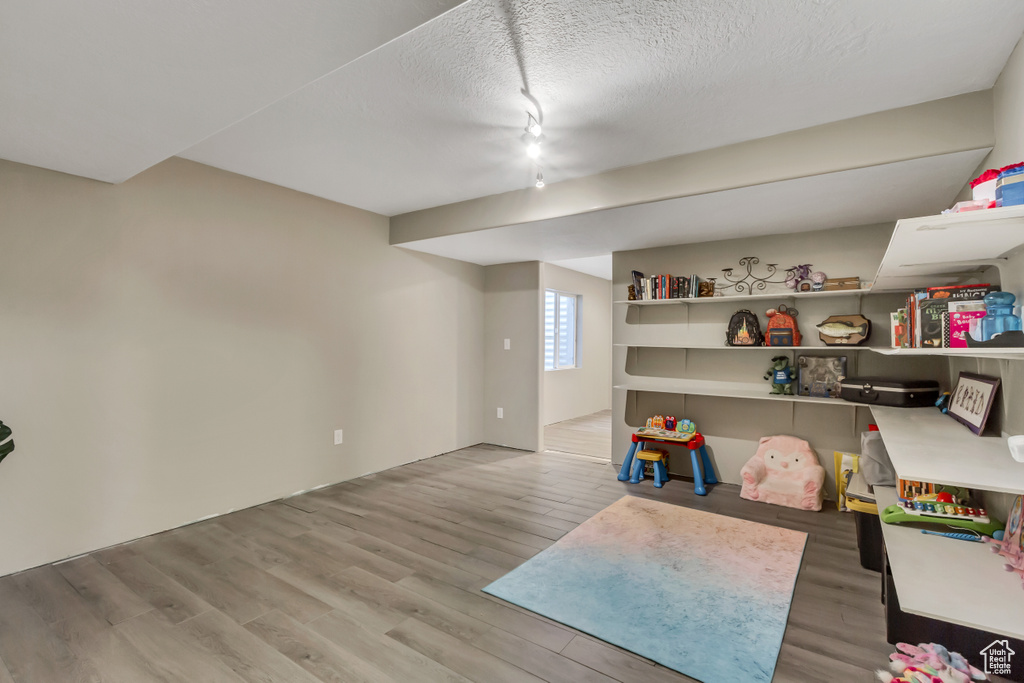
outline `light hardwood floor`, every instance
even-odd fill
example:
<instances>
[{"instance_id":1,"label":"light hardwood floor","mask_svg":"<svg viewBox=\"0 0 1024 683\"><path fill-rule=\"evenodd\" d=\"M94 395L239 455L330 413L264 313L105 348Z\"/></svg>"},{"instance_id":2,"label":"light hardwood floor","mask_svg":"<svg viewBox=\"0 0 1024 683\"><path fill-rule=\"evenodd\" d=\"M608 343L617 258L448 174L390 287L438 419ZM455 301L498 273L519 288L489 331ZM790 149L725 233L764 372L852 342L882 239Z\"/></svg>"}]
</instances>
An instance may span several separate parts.
<instances>
[{"instance_id":1,"label":"light hardwood floor","mask_svg":"<svg viewBox=\"0 0 1024 683\"><path fill-rule=\"evenodd\" d=\"M599 510L624 495L636 495L805 531L809 538L775 679L781 682L871 682L871 670L884 665L891 648L884 640L878 576L859 567L852 519L829 508L816 514L739 500L736 486L718 485L704 498L693 495L692 482L675 477L664 489L619 483L611 465L594 458L557 453L530 453L479 445L300 496L256 507L63 562L0 578L0 683L54 683L66 681L215 681L219 682L418 681L616 681L668 682L691 680L624 651L486 595L478 590L546 547Z\"/></svg>"},{"instance_id":2,"label":"light hardwood floor","mask_svg":"<svg viewBox=\"0 0 1024 683\"><path fill-rule=\"evenodd\" d=\"M544 446L547 451L588 455L606 460L610 459L611 443L611 410L605 410L593 414L548 425L544 429Z\"/></svg>"}]
</instances>

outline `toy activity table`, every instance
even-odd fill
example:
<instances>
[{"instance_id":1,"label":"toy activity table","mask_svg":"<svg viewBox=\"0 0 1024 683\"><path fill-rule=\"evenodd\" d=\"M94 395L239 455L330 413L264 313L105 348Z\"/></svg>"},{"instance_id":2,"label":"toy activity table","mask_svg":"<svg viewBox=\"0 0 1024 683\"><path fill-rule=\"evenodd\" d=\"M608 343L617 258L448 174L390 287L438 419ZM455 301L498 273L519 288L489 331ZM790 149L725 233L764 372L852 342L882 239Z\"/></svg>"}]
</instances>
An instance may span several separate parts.
<instances>
[{"instance_id":1,"label":"toy activity table","mask_svg":"<svg viewBox=\"0 0 1024 683\"><path fill-rule=\"evenodd\" d=\"M685 445L690 451L695 483L695 494L706 495L705 484L717 484L718 481L706 450L704 437L698 432L692 434L662 429L643 427L631 436L632 443L618 475L618 480L639 483L643 470L643 460L634 458L638 450L644 450L647 443L659 443ZM655 486L660 488L667 476L667 471L659 473L658 465L664 466L662 462L656 462ZM697 453L698 449L700 453L699 460ZM703 466L702 474L701 462Z\"/></svg>"}]
</instances>

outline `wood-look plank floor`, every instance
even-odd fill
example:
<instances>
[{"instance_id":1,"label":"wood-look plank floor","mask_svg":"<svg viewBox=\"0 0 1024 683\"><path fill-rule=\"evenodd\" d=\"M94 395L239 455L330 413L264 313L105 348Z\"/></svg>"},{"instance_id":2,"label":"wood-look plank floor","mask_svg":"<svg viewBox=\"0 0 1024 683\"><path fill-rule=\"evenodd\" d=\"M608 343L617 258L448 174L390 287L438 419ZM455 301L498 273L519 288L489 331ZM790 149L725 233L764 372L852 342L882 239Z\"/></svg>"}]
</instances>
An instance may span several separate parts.
<instances>
[{"instance_id":1,"label":"wood-look plank floor","mask_svg":"<svg viewBox=\"0 0 1024 683\"><path fill-rule=\"evenodd\" d=\"M630 653L482 593L479 589L551 544L594 513L624 495L636 495L808 532L809 540L775 677L776 682L838 681L867 683L892 650L884 638L878 575L860 568L852 519L829 508L820 513L802 512L740 500L736 486L719 485L705 497L694 496L691 481L675 478L664 489L619 483L610 463L562 453L530 453L479 445L286 500L270 503L63 562L0 578L0 680L18 683L188 681L306 683L321 681L428 681L675 682L692 680Z\"/></svg>"},{"instance_id":2,"label":"wood-look plank floor","mask_svg":"<svg viewBox=\"0 0 1024 683\"><path fill-rule=\"evenodd\" d=\"M587 455L610 460L611 450L611 410L598 411L600 412L544 426L544 447L546 451Z\"/></svg>"}]
</instances>

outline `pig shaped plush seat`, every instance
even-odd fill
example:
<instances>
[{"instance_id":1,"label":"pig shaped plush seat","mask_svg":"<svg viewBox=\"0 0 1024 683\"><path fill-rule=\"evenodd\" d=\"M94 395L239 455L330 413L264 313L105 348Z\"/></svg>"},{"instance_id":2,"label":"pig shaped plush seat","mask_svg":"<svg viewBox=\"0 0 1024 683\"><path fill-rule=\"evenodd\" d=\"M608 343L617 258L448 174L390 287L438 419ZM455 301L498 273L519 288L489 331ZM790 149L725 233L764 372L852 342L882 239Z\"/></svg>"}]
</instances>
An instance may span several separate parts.
<instances>
[{"instance_id":1,"label":"pig shaped plush seat","mask_svg":"<svg viewBox=\"0 0 1024 683\"><path fill-rule=\"evenodd\" d=\"M790 436L769 436L760 438L757 452L740 471L743 480L740 496L746 499L807 510L821 510L825 472L819 463L817 456L806 441Z\"/></svg>"}]
</instances>

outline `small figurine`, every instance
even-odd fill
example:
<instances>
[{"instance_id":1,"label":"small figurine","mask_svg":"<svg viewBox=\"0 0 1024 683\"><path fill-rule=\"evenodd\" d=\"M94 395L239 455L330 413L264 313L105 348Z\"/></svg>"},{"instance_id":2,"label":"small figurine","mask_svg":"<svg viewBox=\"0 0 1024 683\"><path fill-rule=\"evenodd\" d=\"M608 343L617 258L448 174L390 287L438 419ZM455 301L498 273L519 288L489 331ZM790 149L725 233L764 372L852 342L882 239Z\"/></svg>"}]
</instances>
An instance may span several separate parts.
<instances>
[{"instance_id":1,"label":"small figurine","mask_svg":"<svg viewBox=\"0 0 1024 683\"><path fill-rule=\"evenodd\" d=\"M826 273L819 271L817 271L809 275L812 285L811 290L816 292L824 290L824 285L827 278Z\"/></svg>"},{"instance_id":2,"label":"small figurine","mask_svg":"<svg viewBox=\"0 0 1024 683\"><path fill-rule=\"evenodd\" d=\"M664 429L669 430L675 430L676 424L676 418L673 416L665 416L664 421Z\"/></svg>"},{"instance_id":3,"label":"small figurine","mask_svg":"<svg viewBox=\"0 0 1024 683\"><path fill-rule=\"evenodd\" d=\"M772 358L772 365L763 377L766 380L772 379L772 387L771 394L786 395L794 395L792 383L796 377L796 373L795 369L791 367L787 356L776 356Z\"/></svg>"},{"instance_id":4,"label":"small figurine","mask_svg":"<svg viewBox=\"0 0 1024 683\"><path fill-rule=\"evenodd\" d=\"M799 291L801 283L809 278L810 274L810 264L804 264L788 268L785 283L786 287L795 291Z\"/></svg>"}]
</instances>

